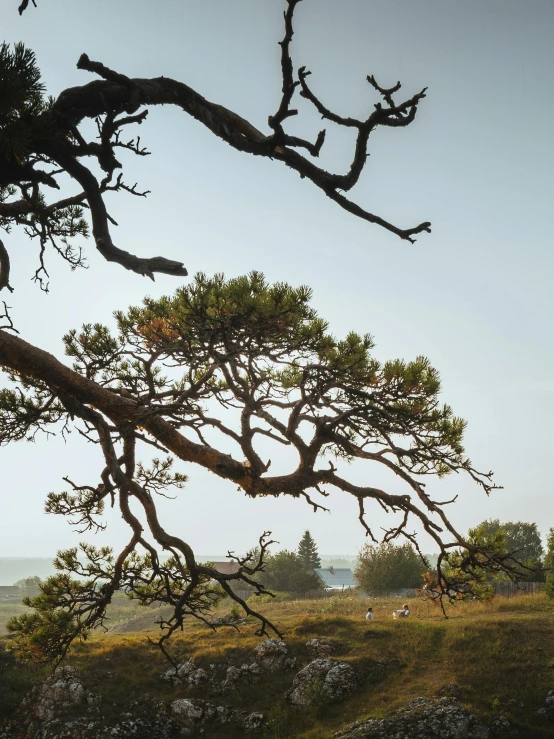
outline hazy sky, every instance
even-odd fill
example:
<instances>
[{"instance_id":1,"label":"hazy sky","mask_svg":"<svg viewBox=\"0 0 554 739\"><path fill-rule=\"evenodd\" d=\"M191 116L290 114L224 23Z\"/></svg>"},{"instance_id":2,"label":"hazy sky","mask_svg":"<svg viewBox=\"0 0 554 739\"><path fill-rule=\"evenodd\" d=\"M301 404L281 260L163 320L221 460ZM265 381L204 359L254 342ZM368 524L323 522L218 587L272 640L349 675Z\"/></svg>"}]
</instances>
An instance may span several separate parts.
<instances>
[{"instance_id":1,"label":"hazy sky","mask_svg":"<svg viewBox=\"0 0 554 739\"><path fill-rule=\"evenodd\" d=\"M379 359L427 355L442 374L443 398L467 421L466 450L478 469L493 469L504 488L488 497L468 479L458 475L430 485L434 494L445 498L460 493L449 513L462 531L486 517L537 522L543 534L554 524L551 453L554 408L552 327L554 250L552 228L554 5L550 0L465 0L305 0L298 6L292 50L295 69L304 64L312 71L311 86L333 111L364 117L377 100L364 78L370 73L387 87L401 80L407 97L428 86L415 123L405 129L382 129L373 137L367 170L351 195L363 206L405 228L430 219L434 232L422 235L414 246L341 210L313 186L279 163L237 153L184 113L167 107L152 110L138 132L153 156L128 162L126 179L153 191L146 201L122 195L110 199L110 211L121 226L113 232L116 245L147 257L159 254L184 261L190 273L224 271L229 277L257 269L271 279L312 285L315 305L338 337L351 329L373 334ZM280 98L279 40L282 36L283 0L94 0L41 0L20 19L16 0L1 0L2 29L7 42L23 41L35 50L49 95L94 78L74 67L81 52L131 77L169 76L187 83L208 99L233 109L263 131ZM162 501L163 520L201 552L245 551L266 528L286 547L294 547L307 527L323 552L353 553L364 542L354 502L344 494L330 496L331 514L314 513L302 502L287 499L253 501L213 475L182 465L191 480L175 501ZM52 292L45 296L30 280L37 265L37 246L18 233L4 239L12 255L13 313L23 338L63 358L61 335L84 322L110 322L113 311L174 290L180 281L163 275L154 283L107 263L86 244L90 269L73 273L52 254L48 256ZM98 453L73 437L65 446L61 439L16 444L0 450L2 497L0 556L48 556L78 540L66 522L41 513L46 493L64 489L64 474L83 484L97 481ZM352 153L352 136L329 125L321 164L343 172ZM314 138L322 121L300 100L301 115L288 128ZM357 480L399 491L399 483L368 466L351 470ZM119 544L128 534L115 516L110 516L110 526L97 542ZM368 517L376 530L386 522L379 508Z\"/></svg>"}]
</instances>

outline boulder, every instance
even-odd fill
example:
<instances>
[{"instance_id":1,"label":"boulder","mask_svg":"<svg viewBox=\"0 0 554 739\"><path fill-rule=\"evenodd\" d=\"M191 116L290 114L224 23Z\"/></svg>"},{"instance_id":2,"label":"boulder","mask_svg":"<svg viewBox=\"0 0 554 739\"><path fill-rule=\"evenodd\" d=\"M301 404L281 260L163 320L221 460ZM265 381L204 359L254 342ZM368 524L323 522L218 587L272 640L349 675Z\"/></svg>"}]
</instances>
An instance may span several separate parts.
<instances>
[{"instance_id":1,"label":"boulder","mask_svg":"<svg viewBox=\"0 0 554 739\"><path fill-rule=\"evenodd\" d=\"M232 626L243 625L247 623L247 619L243 617L230 613L222 616L214 618L209 622L211 626L219 627L217 626Z\"/></svg>"},{"instance_id":2,"label":"boulder","mask_svg":"<svg viewBox=\"0 0 554 739\"><path fill-rule=\"evenodd\" d=\"M254 712L246 716L242 723L242 727L246 733L254 733L258 732L262 730L266 722L265 716L261 713Z\"/></svg>"},{"instance_id":3,"label":"boulder","mask_svg":"<svg viewBox=\"0 0 554 739\"><path fill-rule=\"evenodd\" d=\"M324 658L330 656L334 651L332 646L328 644L323 643L315 638L310 640L305 644L309 652L315 657L320 657Z\"/></svg>"},{"instance_id":4,"label":"boulder","mask_svg":"<svg viewBox=\"0 0 554 739\"><path fill-rule=\"evenodd\" d=\"M490 736L496 739L501 739L511 737L517 737L519 733L511 724L507 718L503 716L497 716L492 719L489 724Z\"/></svg>"},{"instance_id":5,"label":"boulder","mask_svg":"<svg viewBox=\"0 0 554 739\"><path fill-rule=\"evenodd\" d=\"M260 713L247 714L243 711L227 706L219 706L196 699L180 699L171 703L170 709L174 722L180 730L180 735L189 736L199 733L204 733L208 725L214 729L219 725L234 724L241 727L247 733L259 732L265 724L265 716Z\"/></svg>"},{"instance_id":6,"label":"boulder","mask_svg":"<svg viewBox=\"0 0 554 739\"><path fill-rule=\"evenodd\" d=\"M202 705L190 699L180 699L173 701L170 705L170 710L178 719L184 723L189 723L193 724L198 722L204 717L204 711Z\"/></svg>"},{"instance_id":7,"label":"boulder","mask_svg":"<svg viewBox=\"0 0 554 739\"><path fill-rule=\"evenodd\" d=\"M548 721L554 722L554 690L550 690L547 695L543 706L537 710L536 714L543 715Z\"/></svg>"},{"instance_id":8,"label":"boulder","mask_svg":"<svg viewBox=\"0 0 554 739\"><path fill-rule=\"evenodd\" d=\"M289 657L287 648L284 642L276 639L267 639L259 644L255 649L257 662L261 669L267 672L278 672L290 669L295 666L295 659Z\"/></svg>"},{"instance_id":9,"label":"boulder","mask_svg":"<svg viewBox=\"0 0 554 739\"><path fill-rule=\"evenodd\" d=\"M226 676L221 684L220 689L222 693L234 691L242 684L253 684L259 681L261 670L257 663L251 663L249 664L244 664L239 667L229 666L226 672Z\"/></svg>"},{"instance_id":10,"label":"boulder","mask_svg":"<svg viewBox=\"0 0 554 739\"><path fill-rule=\"evenodd\" d=\"M355 670L346 662L319 658L311 662L295 675L291 689L287 692L286 697L289 702L294 705L310 705L319 701L326 703L338 703L344 700L352 693L358 682L358 676Z\"/></svg>"},{"instance_id":11,"label":"boulder","mask_svg":"<svg viewBox=\"0 0 554 739\"><path fill-rule=\"evenodd\" d=\"M46 680L36 689L32 693L32 698L29 702L33 716L41 722L51 721L59 716L63 718L71 707L86 700L85 691L77 675L77 670L69 665L57 669L51 677Z\"/></svg>"},{"instance_id":12,"label":"boulder","mask_svg":"<svg viewBox=\"0 0 554 739\"><path fill-rule=\"evenodd\" d=\"M191 685L199 685L207 682L211 679L207 671L201 668L197 668L193 660L191 659L186 662L168 670L162 675L162 679L167 681L176 686L184 684Z\"/></svg>"},{"instance_id":13,"label":"boulder","mask_svg":"<svg viewBox=\"0 0 554 739\"><path fill-rule=\"evenodd\" d=\"M416 698L395 714L383 719L373 719L357 722L334 735L335 739L490 739L494 735L485 724L472 713L466 709L454 698L445 697L438 699Z\"/></svg>"}]
</instances>

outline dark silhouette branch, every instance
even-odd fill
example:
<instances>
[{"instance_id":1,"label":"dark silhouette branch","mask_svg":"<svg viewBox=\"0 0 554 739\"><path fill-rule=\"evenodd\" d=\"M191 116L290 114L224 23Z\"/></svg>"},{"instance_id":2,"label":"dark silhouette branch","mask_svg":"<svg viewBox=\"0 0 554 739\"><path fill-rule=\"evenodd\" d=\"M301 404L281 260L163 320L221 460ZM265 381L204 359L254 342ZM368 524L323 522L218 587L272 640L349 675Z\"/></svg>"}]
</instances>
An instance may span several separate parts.
<instances>
[{"instance_id":1,"label":"dark silhouette branch","mask_svg":"<svg viewBox=\"0 0 554 739\"><path fill-rule=\"evenodd\" d=\"M13 292L13 288L9 285L10 271L10 260L9 255L6 249L2 240L0 238L0 291L6 287L10 292Z\"/></svg>"},{"instance_id":2,"label":"dark silhouette branch","mask_svg":"<svg viewBox=\"0 0 554 739\"><path fill-rule=\"evenodd\" d=\"M122 142L120 135L122 128L143 123L151 106L173 105L194 118L219 138L238 151L279 161L312 183L341 208L351 214L387 230L404 240L413 242L417 234L430 231L429 221L405 228L395 225L345 197L343 193L356 185L367 162L369 137L379 126L405 127L412 123L426 89L398 104L393 97L400 89L400 83L391 88L381 87L371 75L366 79L382 99L364 121L339 115L323 103L307 83L309 72L301 66L296 74L291 54L294 14L300 0L287 0L284 15L284 36L280 42L282 87L277 111L268 118L268 132L264 133L239 114L205 98L185 83L166 77L147 79L132 78L82 54L76 66L101 78L84 85L64 90L51 106L47 106L39 115L36 140L31 142L27 162L1 162L0 187L15 187L24 195L16 200L3 199L0 203L0 221L26 226L39 238L42 250L52 242L60 254L74 266L82 266L80 252L56 246L56 237L86 235L83 225L76 231L67 225L57 234L51 225L65 207L86 205L90 210L93 235L97 249L106 259L152 279L157 272L182 277L188 273L182 263L162 257L141 258L115 245L110 232L114 219L107 212L103 197L106 191L124 191L132 195L145 196L148 190L129 185L113 173L122 167L115 152L123 147L141 157L149 154L137 137ZM300 112L292 105L297 92L314 107L324 119L336 125L354 129L356 137L352 159L345 172L329 172L314 163L313 159L320 156L327 132L321 129L312 140L290 135L285 130L286 121ZM45 186L58 187L56 176L61 172L69 174L83 192L63 201L47 205L37 189L30 198L25 188ZM88 141L78 128L84 119L96 120L98 127L98 140ZM100 182L83 161L85 157L92 157L107 175ZM23 2L19 8L22 13L29 3ZM39 273L47 271L42 262ZM48 166L56 168L46 172Z\"/></svg>"}]
</instances>

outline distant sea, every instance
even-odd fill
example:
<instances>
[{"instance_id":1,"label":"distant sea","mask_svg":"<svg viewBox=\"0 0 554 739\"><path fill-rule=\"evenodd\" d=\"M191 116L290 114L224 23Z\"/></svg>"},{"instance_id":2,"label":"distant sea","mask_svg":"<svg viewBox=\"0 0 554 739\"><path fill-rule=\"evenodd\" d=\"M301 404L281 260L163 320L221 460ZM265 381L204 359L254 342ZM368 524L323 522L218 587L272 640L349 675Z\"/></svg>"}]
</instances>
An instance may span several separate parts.
<instances>
[{"instance_id":1,"label":"distant sea","mask_svg":"<svg viewBox=\"0 0 554 739\"><path fill-rule=\"evenodd\" d=\"M52 564L53 558L13 557L0 557L0 586L11 585L21 579L34 576L44 579L54 574L55 570ZM347 554L326 555L320 554L323 566L327 566L335 561L339 566L348 567L355 560L355 555ZM225 561L229 559L226 555L202 554L196 556L199 562L220 561Z\"/></svg>"},{"instance_id":2,"label":"distant sea","mask_svg":"<svg viewBox=\"0 0 554 739\"><path fill-rule=\"evenodd\" d=\"M55 574L55 570L52 564L54 557L48 558L32 558L0 557L0 586L12 585L19 580L28 577L37 576L43 579ZM225 555L199 555L198 560L202 562L213 561L225 561L229 558Z\"/></svg>"}]
</instances>

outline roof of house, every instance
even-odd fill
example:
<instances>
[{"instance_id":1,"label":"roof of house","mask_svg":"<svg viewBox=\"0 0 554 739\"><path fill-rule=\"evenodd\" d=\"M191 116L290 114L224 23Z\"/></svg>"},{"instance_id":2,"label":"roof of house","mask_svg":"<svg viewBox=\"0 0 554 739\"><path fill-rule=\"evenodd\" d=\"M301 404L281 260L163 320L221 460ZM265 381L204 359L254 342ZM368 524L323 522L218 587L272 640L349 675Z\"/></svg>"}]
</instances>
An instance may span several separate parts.
<instances>
[{"instance_id":1,"label":"roof of house","mask_svg":"<svg viewBox=\"0 0 554 739\"><path fill-rule=\"evenodd\" d=\"M239 564L235 561L224 561L222 562L214 562L213 567L216 571L222 574L234 574L239 570Z\"/></svg>"},{"instance_id":2,"label":"roof of house","mask_svg":"<svg viewBox=\"0 0 554 739\"><path fill-rule=\"evenodd\" d=\"M352 588L357 587L357 584L354 578L354 574L350 568L331 568L315 568L315 572L324 584L325 588L335 589Z\"/></svg>"},{"instance_id":3,"label":"roof of house","mask_svg":"<svg viewBox=\"0 0 554 739\"><path fill-rule=\"evenodd\" d=\"M5 596L10 595L14 595L16 596L20 594L20 590L19 586L0 586L0 594L4 595Z\"/></svg>"}]
</instances>

